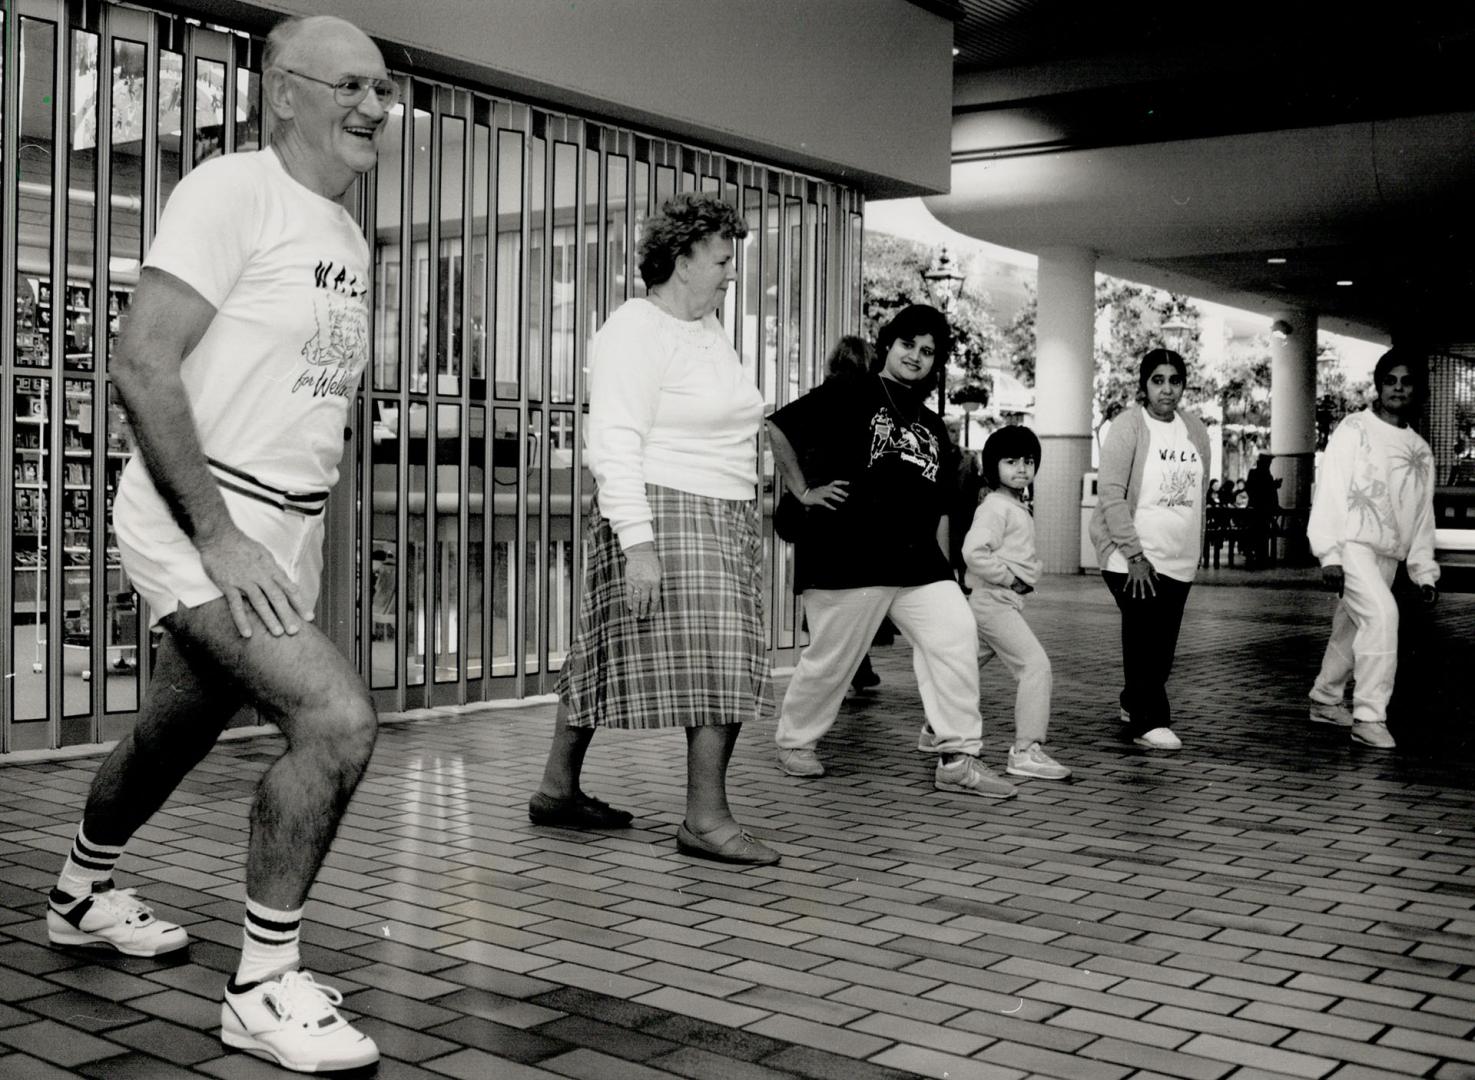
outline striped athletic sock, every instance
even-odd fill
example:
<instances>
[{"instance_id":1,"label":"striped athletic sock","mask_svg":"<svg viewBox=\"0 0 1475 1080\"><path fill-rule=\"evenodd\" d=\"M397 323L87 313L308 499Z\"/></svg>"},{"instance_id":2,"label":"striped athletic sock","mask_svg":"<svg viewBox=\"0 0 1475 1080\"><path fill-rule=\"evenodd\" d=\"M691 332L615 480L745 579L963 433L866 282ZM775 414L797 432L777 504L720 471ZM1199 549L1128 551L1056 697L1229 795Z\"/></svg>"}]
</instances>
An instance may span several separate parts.
<instances>
[{"instance_id":1,"label":"striped athletic sock","mask_svg":"<svg viewBox=\"0 0 1475 1080\"><path fill-rule=\"evenodd\" d=\"M242 954L234 982L237 987L245 987L283 971L296 970L300 962L300 932L302 908L286 911L269 908L248 898L246 905Z\"/></svg>"},{"instance_id":2,"label":"striped athletic sock","mask_svg":"<svg viewBox=\"0 0 1475 1080\"><path fill-rule=\"evenodd\" d=\"M115 865L125 849L124 845L112 846L95 843L86 837L81 824L57 883L57 890L72 898L80 898L91 894L94 884L108 881L112 876Z\"/></svg>"}]
</instances>

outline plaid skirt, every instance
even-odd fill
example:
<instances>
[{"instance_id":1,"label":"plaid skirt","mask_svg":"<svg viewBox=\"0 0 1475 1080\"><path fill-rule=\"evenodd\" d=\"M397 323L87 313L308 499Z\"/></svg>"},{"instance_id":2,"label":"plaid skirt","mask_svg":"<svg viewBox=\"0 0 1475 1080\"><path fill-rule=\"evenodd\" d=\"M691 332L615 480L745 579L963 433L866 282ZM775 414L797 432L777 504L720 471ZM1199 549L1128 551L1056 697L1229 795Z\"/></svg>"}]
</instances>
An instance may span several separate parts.
<instances>
[{"instance_id":1,"label":"plaid skirt","mask_svg":"<svg viewBox=\"0 0 1475 1080\"><path fill-rule=\"evenodd\" d=\"M556 690L567 707L570 726L632 729L741 723L756 720L769 703L770 679L762 596L761 536L756 502L723 500L647 484L647 494L653 514L654 544L661 566L658 610L649 618L637 619L626 608L624 556L614 531L594 506L587 529L587 566L576 634L559 676Z\"/></svg>"}]
</instances>

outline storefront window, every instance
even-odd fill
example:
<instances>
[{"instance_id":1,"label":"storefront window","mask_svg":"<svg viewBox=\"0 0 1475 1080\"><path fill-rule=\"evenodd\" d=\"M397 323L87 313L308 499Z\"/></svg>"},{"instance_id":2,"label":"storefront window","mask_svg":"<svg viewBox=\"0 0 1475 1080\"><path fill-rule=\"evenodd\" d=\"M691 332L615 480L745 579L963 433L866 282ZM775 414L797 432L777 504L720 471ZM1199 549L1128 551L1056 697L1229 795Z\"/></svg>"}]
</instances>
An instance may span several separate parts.
<instances>
[{"instance_id":1,"label":"storefront window","mask_svg":"<svg viewBox=\"0 0 1475 1080\"><path fill-rule=\"evenodd\" d=\"M720 313L770 399L791 392L822 335L825 274L842 272L835 299L857 303L848 260L859 255L854 202L834 200L831 189L700 149L401 73L407 106L388 115L370 190L345 202L365 219L373 261L372 355L354 426L358 455L341 470L357 513L332 536L326 558L355 587L343 601L359 634L349 645L382 707L547 691L573 640L585 521L596 495L592 474L581 464L588 351L602 320L643 287L632 270L639 231L657 201L692 188L740 197L753 234L739 245L741 281ZM125 735L134 721L149 670L147 613L123 570L111 512L132 448L125 410L108 376L157 216L185 171L226 150L252 151L263 143L261 40L108 0L102 19L88 5L55 5L60 21L13 15L0 29L15 35L8 163L13 230L3 237L15 282L13 333L3 344L6 444L0 447L14 521L3 550L11 578L1 631L11 650L0 721L9 748L57 746ZM819 192L799 209L770 192ZM844 235L825 236L830 207ZM848 266L824 266L832 249Z\"/></svg>"}]
</instances>

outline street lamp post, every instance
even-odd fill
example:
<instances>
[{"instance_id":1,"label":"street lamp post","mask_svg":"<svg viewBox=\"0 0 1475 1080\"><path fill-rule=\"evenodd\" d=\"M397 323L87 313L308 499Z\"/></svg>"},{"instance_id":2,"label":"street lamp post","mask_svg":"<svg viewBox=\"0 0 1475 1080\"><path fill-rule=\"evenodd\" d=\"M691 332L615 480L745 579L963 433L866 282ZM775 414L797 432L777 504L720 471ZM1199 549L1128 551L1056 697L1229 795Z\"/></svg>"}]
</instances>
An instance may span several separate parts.
<instances>
[{"instance_id":1,"label":"street lamp post","mask_svg":"<svg viewBox=\"0 0 1475 1080\"><path fill-rule=\"evenodd\" d=\"M931 265L921 275L934 304L945 318L956 343L957 335L953 326L953 315L965 281L965 277L944 243L939 249ZM945 366L939 374L939 416L945 416L947 399L947 374Z\"/></svg>"},{"instance_id":2,"label":"street lamp post","mask_svg":"<svg viewBox=\"0 0 1475 1080\"><path fill-rule=\"evenodd\" d=\"M1162 323L1160 328L1166 346L1173 351L1181 354L1186 343L1192 331L1192 327L1180 318L1175 317Z\"/></svg>"}]
</instances>

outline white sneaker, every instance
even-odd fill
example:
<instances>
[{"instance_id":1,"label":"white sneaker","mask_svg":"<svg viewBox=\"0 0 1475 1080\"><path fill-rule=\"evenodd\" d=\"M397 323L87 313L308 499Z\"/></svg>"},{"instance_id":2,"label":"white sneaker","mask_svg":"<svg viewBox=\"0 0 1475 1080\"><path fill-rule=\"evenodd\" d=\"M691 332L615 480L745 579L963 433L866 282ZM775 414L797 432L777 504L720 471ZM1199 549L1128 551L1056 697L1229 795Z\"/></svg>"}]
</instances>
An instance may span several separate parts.
<instances>
[{"instance_id":1,"label":"white sneaker","mask_svg":"<svg viewBox=\"0 0 1475 1080\"><path fill-rule=\"evenodd\" d=\"M221 1011L221 1039L225 1045L270 1060L287 1069L302 1072L316 1072L362 1068L379 1061L379 1051L373 1040L348 1024L336 1010L343 997L337 990L317 983L309 972L289 971L240 989L228 982Z\"/></svg>"},{"instance_id":2,"label":"white sneaker","mask_svg":"<svg viewBox=\"0 0 1475 1080\"><path fill-rule=\"evenodd\" d=\"M1352 726L1354 722L1352 714L1342 702L1329 704L1313 700L1309 701L1308 718L1313 722L1335 725L1346 728Z\"/></svg>"},{"instance_id":3,"label":"white sneaker","mask_svg":"<svg viewBox=\"0 0 1475 1080\"><path fill-rule=\"evenodd\" d=\"M1167 727L1158 727L1149 730L1133 739L1134 744L1147 749L1164 750L1177 750L1182 748L1181 740Z\"/></svg>"},{"instance_id":4,"label":"white sneaker","mask_svg":"<svg viewBox=\"0 0 1475 1080\"><path fill-rule=\"evenodd\" d=\"M47 920L48 939L54 944L68 946L107 944L127 956L151 957L185 948L188 944L188 936L181 926L155 918L150 907L137 898L134 889L117 890L107 883L107 887L80 898L74 898L58 889L53 889L48 899Z\"/></svg>"},{"instance_id":5,"label":"white sneaker","mask_svg":"<svg viewBox=\"0 0 1475 1080\"><path fill-rule=\"evenodd\" d=\"M813 748L778 749L778 759L781 770L788 775L799 777L819 777L825 774L824 767Z\"/></svg>"},{"instance_id":6,"label":"white sneaker","mask_svg":"<svg viewBox=\"0 0 1475 1080\"><path fill-rule=\"evenodd\" d=\"M936 754L938 749L938 737L925 721L919 733L917 744L917 750L923 753Z\"/></svg>"},{"instance_id":7,"label":"white sneaker","mask_svg":"<svg viewBox=\"0 0 1475 1080\"><path fill-rule=\"evenodd\" d=\"M982 765L977 758L962 754L953 765L946 764L943 758L939 757L935 770L934 785L937 790L960 792L995 799L1006 799L1017 795L1017 788Z\"/></svg>"},{"instance_id":8,"label":"white sneaker","mask_svg":"<svg viewBox=\"0 0 1475 1080\"><path fill-rule=\"evenodd\" d=\"M1051 780L1062 780L1071 776L1071 770L1055 761L1045 752L1037 741L1022 751L1011 747L1008 754L1005 772L1016 776Z\"/></svg>"},{"instance_id":9,"label":"white sneaker","mask_svg":"<svg viewBox=\"0 0 1475 1080\"><path fill-rule=\"evenodd\" d=\"M1354 742L1374 748L1383 749L1392 749L1396 747L1396 743L1385 722L1357 721L1352 725L1351 737Z\"/></svg>"}]
</instances>

